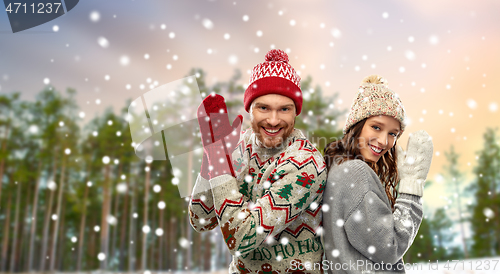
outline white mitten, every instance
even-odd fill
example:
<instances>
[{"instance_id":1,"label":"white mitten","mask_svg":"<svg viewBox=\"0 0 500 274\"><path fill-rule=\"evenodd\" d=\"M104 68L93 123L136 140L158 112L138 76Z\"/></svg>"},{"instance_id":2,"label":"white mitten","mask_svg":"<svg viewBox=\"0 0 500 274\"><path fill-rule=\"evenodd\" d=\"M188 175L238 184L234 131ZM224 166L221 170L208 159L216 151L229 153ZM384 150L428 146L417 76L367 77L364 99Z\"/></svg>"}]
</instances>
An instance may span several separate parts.
<instances>
[{"instance_id":1,"label":"white mitten","mask_svg":"<svg viewBox=\"0 0 500 274\"><path fill-rule=\"evenodd\" d=\"M399 193L405 193L419 196L423 196L423 188L430 167L433 154L433 147L432 138L425 131L421 130L411 134L409 136L406 153L399 145L396 149L397 153L397 165L400 179L399 188Z\"/></svg>"}]
</instances>

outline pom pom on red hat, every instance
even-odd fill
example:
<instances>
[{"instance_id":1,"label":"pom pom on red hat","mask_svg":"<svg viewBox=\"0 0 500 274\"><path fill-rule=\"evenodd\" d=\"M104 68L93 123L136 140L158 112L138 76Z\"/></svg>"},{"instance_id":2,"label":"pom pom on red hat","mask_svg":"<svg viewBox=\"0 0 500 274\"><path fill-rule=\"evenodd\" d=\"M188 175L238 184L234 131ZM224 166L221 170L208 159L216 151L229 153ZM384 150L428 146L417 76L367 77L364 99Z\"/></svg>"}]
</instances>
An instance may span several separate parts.
<instances>
[{"instance_id":1,"label":"pom pom on red hat","mask_svg":"<svg viewBox=\"0 0 500 274\"><path fill-rule=\"evenodd\" d=\"M266 61L278 61L288 63L289 61L288 56L283 50L277 49L272 49L267 53L265 57Z\"/></svg>"},{"instance_id":2,"label":"pom pom on red hat","mask_svg":"<svg viewBox=\"0 0 500 274\"><path fill-rule=\"evenodd\" d=\"M302 108L302 92L300 88L300 78L293 67L289 63L288 55L283 50L277 49L272 49L266 54L265 59L266 61L255 66L252 71L249 83L244 95L244 105L247 112L250 110L251 103L258 97L269 94L279 94L290 98L294 101L297 115L299 115Z\"/></svg>"}]
</instances>

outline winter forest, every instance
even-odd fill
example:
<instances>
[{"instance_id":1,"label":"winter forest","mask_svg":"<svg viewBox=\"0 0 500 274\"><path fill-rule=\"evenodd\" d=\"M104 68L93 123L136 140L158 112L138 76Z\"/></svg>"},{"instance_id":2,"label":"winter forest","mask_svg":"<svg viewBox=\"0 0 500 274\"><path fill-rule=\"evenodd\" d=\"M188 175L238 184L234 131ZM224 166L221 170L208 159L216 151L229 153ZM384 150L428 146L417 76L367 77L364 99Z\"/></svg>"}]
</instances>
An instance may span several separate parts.
<instances>
[{"instance_id":1,"label":"winter forest","mask_svg":"<svg viewBox=\"0 0 500 274\"><path fill-rule=\"evenodd\" d=\"M221 94L226 99L230 122L240 113L244 116L242 129L250 127L248 115L243 109L243 97L253 66L263 62L269 49L283 49L300 77L304 101L302 111L294 123L321 152L329 141L340 137L353 99L363 78L374 73L383 76L403 101L409 124L397 144L405 148L410 132L425 130L433 138L434 152L423 196L424 218L416 238L404 257L406 263L446 262L454 260L498 263L496 270L459 272L464 273L497 273L500 268L500 90L499 74L500 68L500 2L493 0L382 0L378 1L292 0L243 1L239 0L87 0L79 2L72 10L49 22L18 33L12 33L7 12L0 11L0 273L88 273L105 272L155 274L160 272L183 273L227 273L231 258L219 228L199 234L189 225L188 198L181 194L181 187L189 188L190 184L177 178L175 159L147 161L136 154L128 117L131 105L148 92L186 77L195 77L200 95ZM172 100L174 104L164 112L166 119L180 119L195 108L181 100ZM192 151L188 141L168 142L160 149L170 157L177 151ZM186 170L199 164L200 159L194 155L187 158ZM441 266L441 273L458 273ZM197 177L197 170L192 168L191 177Z\"/></svg>"},{"instance_id":2,"label":"winter forest","mask_svg":"<svg viewBox=\"0 0 500 274\"><path fill-rule=\"evenodd\" d=\"M225 269L229 264L230 256L217 229L203 234L195 232L190 226L187 212L188 200L180 197L176 185L172 183L172 167L168 161L145 162L135 155L125 114L130 101L124 102L124 108L116 113L109 109L103 114L95 117L88 123L82 124L75 98L77 91L70 89L61 91L48 84L38 94L35 101L20 100L19 93L0 94L0 218L1 272L56 271L61 272L103 270L110 271L173 271L177 270L210 271ZM477 153L478 160L474 170L474 178L468 182L457 165L459 157L452 145L446 153L447 165L443 167L444 183L454 194L448 206L431 211L427 209L418 236L405 256L405 262L425 262L429 260L447 260L496 256L500 255L500 222L498 217L500 209L500 141L497 129L487 128L483 134L483 149ZM320 86L314 85L310 76L301 82L304 98L303 116L297 118L296 127L306 132L311 141L342 135L335 123L344 111L332 107L336 96L324 96ZM234 117L242 108L243 86L236 84L241 76L238 70L231 79L208 86L202 69L192 69L188 75L196 75L200 92L216 92L228 98L230 117ZM472 204L462 202L464 194L472 196ZM464 226L470 226L471 236L464 238ZM460 218L450 217L451 208L458 210ZM452 232L452 227L459 227L460 235ZM326 144L316 143L321 152Z\"/></svg>"}]
</instances>

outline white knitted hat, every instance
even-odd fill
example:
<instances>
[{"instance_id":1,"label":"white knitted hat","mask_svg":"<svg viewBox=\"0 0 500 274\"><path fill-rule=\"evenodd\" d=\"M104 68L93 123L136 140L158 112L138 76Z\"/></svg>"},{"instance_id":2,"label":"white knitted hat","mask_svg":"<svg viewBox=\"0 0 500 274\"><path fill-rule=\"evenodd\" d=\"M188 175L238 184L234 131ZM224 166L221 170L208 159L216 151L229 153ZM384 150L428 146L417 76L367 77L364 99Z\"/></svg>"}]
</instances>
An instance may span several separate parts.
<instances>
[{"instance_id":1,"label":"white knitted hat","mask_svg":"<svg viewBox=\"0 0 500 274\"><path fill-rule=\"evenodd\" d=\"M345 125L343 130L344 136L350 128L361 120L374 116L383 115L391 116L399 121L401 125L401 134L404 130L406 125L405 122L406 116L404 107L399 97L395 92L388 88L388 81L379 75L371 75L364 78L357 92L357 95L354 100Z\"/></svg>"}]
</instances>

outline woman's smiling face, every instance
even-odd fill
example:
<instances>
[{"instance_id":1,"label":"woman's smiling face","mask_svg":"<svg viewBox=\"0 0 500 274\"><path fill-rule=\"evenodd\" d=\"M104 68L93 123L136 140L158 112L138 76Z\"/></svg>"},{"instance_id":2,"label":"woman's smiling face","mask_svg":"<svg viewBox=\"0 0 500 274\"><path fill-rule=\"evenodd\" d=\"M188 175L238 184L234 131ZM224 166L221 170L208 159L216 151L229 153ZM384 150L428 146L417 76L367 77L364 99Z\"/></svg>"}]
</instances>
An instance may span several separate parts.
<instances>
[{"instance_id":1,"label":"woman's smiling face","mask_svg":"<svg viewBox=\"0 0 500 274\"><path fill-rule=\"evenodd\" d=\"M363 127L358 140L358 147L361 154L365 160L376 163L380 158L383 155L395 145L397 139L400 134L400 122L394 118L389 116L381 115L379 116L373 116L367 119Z\"/></svg>"}]
</instances>

